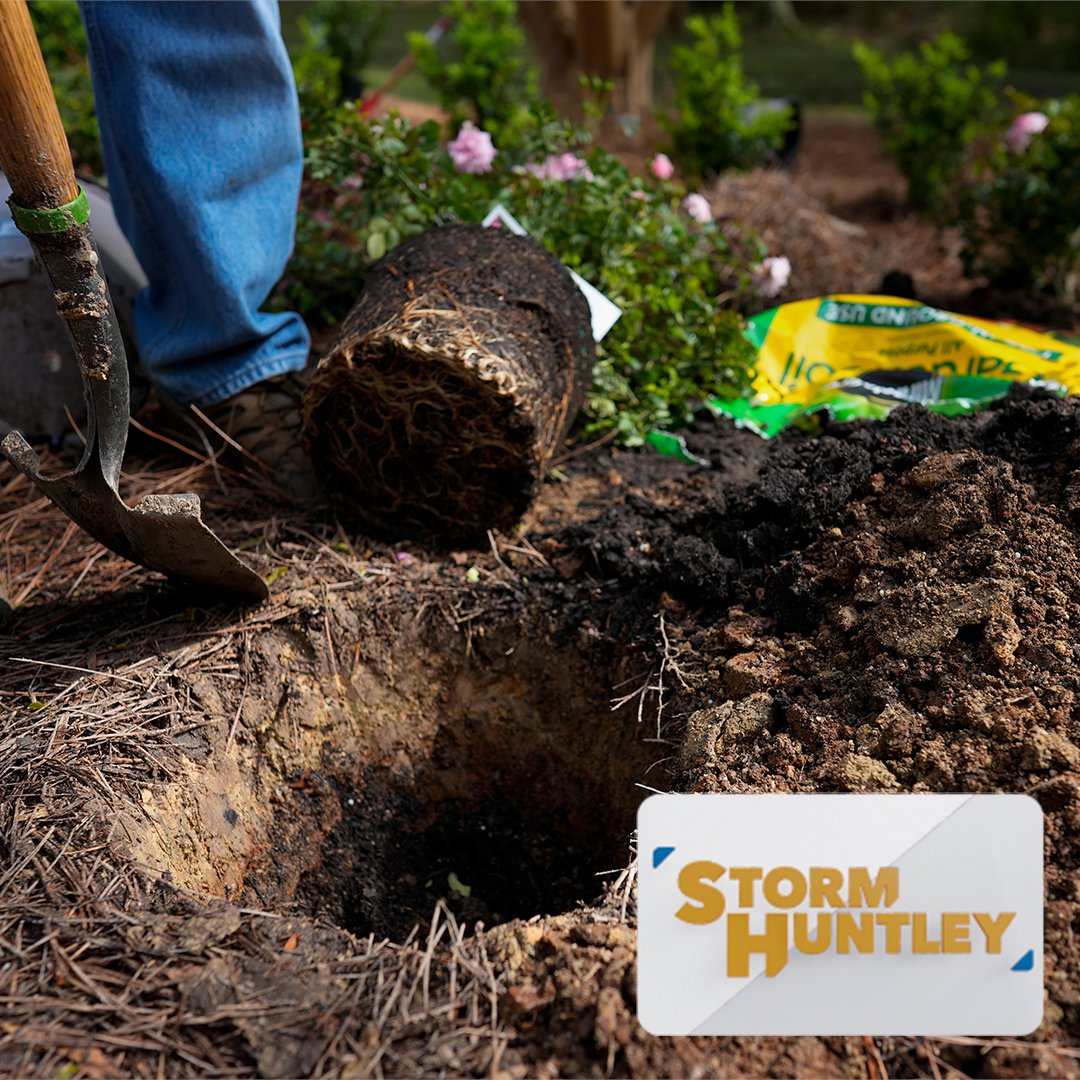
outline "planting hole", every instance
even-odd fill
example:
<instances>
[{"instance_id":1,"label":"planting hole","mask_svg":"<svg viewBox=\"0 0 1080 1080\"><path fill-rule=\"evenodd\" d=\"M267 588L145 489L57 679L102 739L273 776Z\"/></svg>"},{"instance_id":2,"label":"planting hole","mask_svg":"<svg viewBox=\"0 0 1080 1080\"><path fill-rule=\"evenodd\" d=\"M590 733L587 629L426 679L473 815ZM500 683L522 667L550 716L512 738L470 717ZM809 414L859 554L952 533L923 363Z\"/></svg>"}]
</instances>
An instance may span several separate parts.
<instances>
[{"instance_id":1,"label":"planting hole","mask_svg":"<svg viewBox=\"0 0 1080 1080\"><path fill-rule=\"evenodd\" d=\"M355 747L327 747L324 768L307 778L297 799L311 803L309 818L324 822L319 852L310 850L318 838L302 828L290 841L294 856L308 864L296 882L292 903L305 913L325 917L355 933L403 939L416 923L425 924L440 897L469 926L479 920L487 926L518 917L560 912L599 897L608 878L599 875L626 866L637 807L647 793L638 785L663 751L647 738L655 733L653 716L639 718L636 701L613 713L610 702L620 679L609 649L538 639L515 627L485 634L480 650L452 662L432 646L411 652L407 661L394 663L393 685L369 672L353 679L352 718L360 737ZM275 858L290 858L276 844Z\"/></svg>"}]
</instances>

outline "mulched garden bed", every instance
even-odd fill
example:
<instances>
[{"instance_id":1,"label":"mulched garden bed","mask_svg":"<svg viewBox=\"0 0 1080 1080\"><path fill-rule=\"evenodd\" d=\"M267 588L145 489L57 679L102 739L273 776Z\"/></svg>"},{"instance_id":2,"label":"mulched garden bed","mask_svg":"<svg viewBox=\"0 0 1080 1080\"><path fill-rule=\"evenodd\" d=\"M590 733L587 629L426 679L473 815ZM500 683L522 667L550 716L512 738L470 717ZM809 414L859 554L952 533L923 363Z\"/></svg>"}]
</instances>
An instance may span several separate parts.
<instances>
[{"instance_id":1,"label":"mulched garden bed","mask_svg":"<svg viewBox=\"0 0 1080 1080\"><path fill-rule=\"evenodd\" d=\"M644 450L567 447L524 524L475 548L444 552L366 540L325 513L288 511L219 461L182 465L145 437L134 448L130 494L191 488L204 493L206 520L272 582L270 603L240 610L163 581L92 545L8 466L0 469L0 522L8 593L16 608L0 645L0 898L0 1073L24 1076L867 1076L1080 1076L1080 847L1080 672L1073 630L1080 620L1080 403L1019 391L982 414L950 421L907 407L884 422L832 425L767 441L705 419L687 437L712 468L689 466ZM1039 799L1047 819L1046 1014L1031 1039L656 1039L635 1023L633 813L647 791L1020 791Z\"/></svg>"}]
</instances>

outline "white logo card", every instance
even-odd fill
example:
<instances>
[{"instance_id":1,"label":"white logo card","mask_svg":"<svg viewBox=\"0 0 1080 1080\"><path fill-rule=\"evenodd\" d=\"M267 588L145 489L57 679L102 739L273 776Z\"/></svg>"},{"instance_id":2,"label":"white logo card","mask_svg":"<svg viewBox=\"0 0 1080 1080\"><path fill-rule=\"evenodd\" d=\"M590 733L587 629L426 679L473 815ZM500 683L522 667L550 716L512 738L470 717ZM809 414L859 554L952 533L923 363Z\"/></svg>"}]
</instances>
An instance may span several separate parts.
<instances>
[{"instance_id":1,"label":"white logo card","mask_svg":"<svg viewBox=\"0 0 1080 1080\"><path fill-rule=\"evenodd\" d=\"M638 812L639 871L638 1004L640 1023L656 1035L1019 1035L1039 1026L1043 1009L1043 820L1040 806L1023 795L725 795L663 795L648 797Z\"/></svg>"}]
</instances>

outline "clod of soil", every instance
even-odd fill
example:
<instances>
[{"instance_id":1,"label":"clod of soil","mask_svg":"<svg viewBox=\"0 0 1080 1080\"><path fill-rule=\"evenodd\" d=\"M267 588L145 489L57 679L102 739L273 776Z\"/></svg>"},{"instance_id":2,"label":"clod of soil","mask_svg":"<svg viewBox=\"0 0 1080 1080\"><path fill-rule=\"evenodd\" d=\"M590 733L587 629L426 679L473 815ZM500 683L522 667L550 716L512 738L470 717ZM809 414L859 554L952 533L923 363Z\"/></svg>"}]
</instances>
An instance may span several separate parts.
<instances>
[{"instance_id":1,"label":"clod of soil","mask_svg":"<svg viewBox=\"0 0 1080 1080\"><path fill-rule=\"evenodd\" d=\"M511 527L531 503L548 462L583 404L595 355L587 303L564 267L533 240L478 226L457 225L431 230L402 244L373 269L358 300L316 371L305 404L304 441L345 516L379 535L474 541L489 529Z\"/></svg>"}]
</instances>

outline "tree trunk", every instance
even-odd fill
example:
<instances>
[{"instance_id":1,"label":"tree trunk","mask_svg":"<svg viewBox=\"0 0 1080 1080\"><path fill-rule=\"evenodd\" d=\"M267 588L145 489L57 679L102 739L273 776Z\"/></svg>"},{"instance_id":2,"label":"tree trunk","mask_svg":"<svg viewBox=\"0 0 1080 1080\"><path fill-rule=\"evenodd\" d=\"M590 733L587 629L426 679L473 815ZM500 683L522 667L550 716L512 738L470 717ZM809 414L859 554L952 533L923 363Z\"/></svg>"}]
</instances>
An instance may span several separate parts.
<instances>
[{"instance_id":1,"label":"tree trunk","mask_svg":"<svg viewBox=\"0 0 1080 1080\"><path fill-rule=\"evenodd\" d=\"M519 15L541 58L541 92L562 114L579 113L582 99L579 81L582 75L600 77L613 83L612 106L616 112L642 118L652 111L652 73L655 39L666 23L673 5L672 0L522 0L518 7Z\"/></svg>"}]
</instances>

